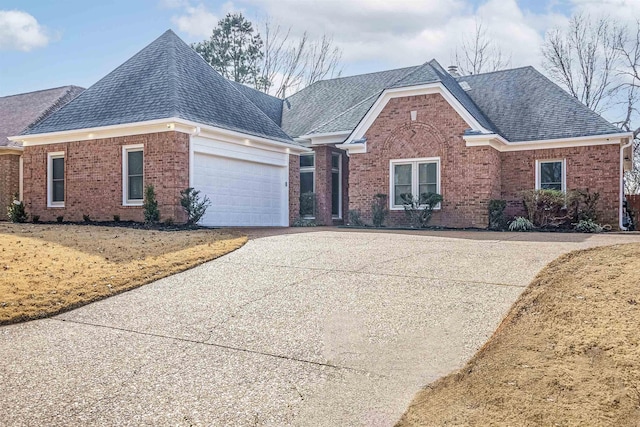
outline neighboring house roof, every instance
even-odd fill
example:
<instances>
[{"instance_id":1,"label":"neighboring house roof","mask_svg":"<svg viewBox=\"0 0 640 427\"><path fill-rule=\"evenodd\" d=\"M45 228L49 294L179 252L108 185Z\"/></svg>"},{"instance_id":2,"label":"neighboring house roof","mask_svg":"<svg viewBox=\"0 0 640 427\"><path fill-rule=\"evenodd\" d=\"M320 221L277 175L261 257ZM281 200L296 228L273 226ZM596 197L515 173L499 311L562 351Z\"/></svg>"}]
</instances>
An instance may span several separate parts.
<instances>
[{"instance_id":1,"label":"neighboring house roof","mask_svg":"<svg viewBox=\"0 0 640 427\"><path fill-rule=\"evenodd\" d=\"M174 33L169 30L57 112L28 130L25 134L45 133L131 123L176 117L203 124L279 141L295 144L287 134L266 114L246 97L247 92L225 79ZM265 104L270 104L260 97L252 96Z\"/></svg>"},{"instance_id":2,"label":"neighboring house roof","mask_svg":"<svg viewBox=\"0 0 640 427\"><path fill-rule=\"evenodd\" d=\"M530 141L567 138L617 133L621 130L613 125L583 104L532 67L519 68L456 78L460 82L467 82L471 88L467 92L475 103L491 120L497 128L498 133L511 142Z\"/></svg>"},{"instance_id":3,"label":"neighboring house roof","mask_svg":"<svg viewBox=\"0 0 640 427\"><path fill-rule=\"evenodd\" d=\"M0 97L0 147L17 147L22 145L8 140L8 136L15 136L21 133L28 128L33 126L53 113L80 94L85 89L77 86L65 86L56 88L43 90L8 96Z\"/></svg>"},{"instance_id":4,"label":"neighboring house roof","mask_svg":"<svg viewBox=\"0 0 640 427\"><path fill-rule=\"evenodd\" d=\"M339 132L351 132L361 121L385 89L391 89L416 86L439 82L452 94L483 128L500 135L511 142L544 140L619 133L618 129L531 67L453 78L435 59L419 66L328 80L317 82L286 99L283 107L282 126L292 137ZM470 89L466 90L461 86L461 82L469 83Z\"/></svg>"}]
</instances>

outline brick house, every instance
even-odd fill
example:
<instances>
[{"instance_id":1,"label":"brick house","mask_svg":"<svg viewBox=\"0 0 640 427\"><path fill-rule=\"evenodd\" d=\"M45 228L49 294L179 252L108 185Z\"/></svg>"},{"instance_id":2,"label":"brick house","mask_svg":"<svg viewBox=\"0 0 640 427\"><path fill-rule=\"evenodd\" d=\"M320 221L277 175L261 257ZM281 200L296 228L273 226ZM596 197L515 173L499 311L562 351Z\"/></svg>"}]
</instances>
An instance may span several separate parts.
<instances>
[{"instance_id":1,"label":"brick house","mask_svg":"<svg viewBox=\"0 0 640 427\"><path fill-rule=\"evenodd\" d=\"M115 214L123 219L142 220L142 188L154 184L162 217L183 221L178 192L191 185L213 201L201 224L216 226L288 226L302 215L313 216L318 224L344 223L349 210L357 210L369 222L374 194L387 193L392 226L405 224L399 194L432 191L445 197L431 224L455 227L487 227L490 199L507 199L511 214L521 210L519 192L532 188L587 189L601 193L600 222L618 226L622 207L622 171L630 166L630 134L620 131L530 67L462 77L446 71L434 60L418 66L317 82L282 101L223 78L170 30L159 38L53 115L11 139L23 148L23 195L28 211L48 221L60 215L69 220L81 220L84 214L96 220L111 220Z\"/></svg>"},{"instance_id":2,"label":"brick house","mask_svg":"<svg viewBox=\"0 0 640 427\"><path fill-rule=\"evenodd\" d=\"M22 193L20 174L22 149L21 144L10 141L7 137L18 134L46 118L76 97L85 89L75 86L66 86L10 96L0 97L0 206L4 208L12 202L14 195Z\"/></svg>"}]
</instances>

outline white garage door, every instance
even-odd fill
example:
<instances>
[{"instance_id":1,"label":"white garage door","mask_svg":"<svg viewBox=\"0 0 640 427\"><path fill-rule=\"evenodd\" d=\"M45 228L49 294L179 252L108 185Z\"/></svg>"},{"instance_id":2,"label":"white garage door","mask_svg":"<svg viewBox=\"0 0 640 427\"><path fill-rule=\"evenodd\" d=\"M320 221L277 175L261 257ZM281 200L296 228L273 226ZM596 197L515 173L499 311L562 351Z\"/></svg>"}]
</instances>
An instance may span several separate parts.
<instances>
[{"instance_id":1,"label":"white garage door","mask_svg":"<svg viewBox=\"0 0 640 427\"><path fill-rule=\"evenodd\" d=\"M201 196L206 195L212 202L199 224L210 226L286 226L288 214L284 211L287 209L286 167L277 166L200 153L194 153L193 187L201 192Z\"/></svg>"}]
</instances>

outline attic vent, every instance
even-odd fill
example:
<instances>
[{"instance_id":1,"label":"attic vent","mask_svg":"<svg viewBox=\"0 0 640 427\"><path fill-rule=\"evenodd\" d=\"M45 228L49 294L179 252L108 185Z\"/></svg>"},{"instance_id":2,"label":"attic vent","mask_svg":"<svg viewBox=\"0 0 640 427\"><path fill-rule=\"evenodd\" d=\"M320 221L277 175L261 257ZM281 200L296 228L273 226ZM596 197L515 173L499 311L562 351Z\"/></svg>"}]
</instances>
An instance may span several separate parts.
<instances>
[{"instance_id":1,"label":"attic vent","mask_svg":"<svg viewBox=\"0 0 640 427\"><path fill-rule=\"evenodd\" d=\"M467 81L462 81L461 83L460 81L460 86L461 86L463 90L467 91L471 90L471 88Z\"/></svg>"}]
</instances>

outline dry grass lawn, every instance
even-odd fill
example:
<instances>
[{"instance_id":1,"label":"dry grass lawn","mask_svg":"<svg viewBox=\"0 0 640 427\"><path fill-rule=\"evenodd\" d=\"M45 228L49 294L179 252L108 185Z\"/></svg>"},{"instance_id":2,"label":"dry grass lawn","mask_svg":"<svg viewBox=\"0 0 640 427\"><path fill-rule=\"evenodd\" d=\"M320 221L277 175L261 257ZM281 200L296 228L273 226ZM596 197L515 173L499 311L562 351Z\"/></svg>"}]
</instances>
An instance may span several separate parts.
<instances>
[{"instance_id":1,"label":"dry grass lawn","mask_svg":"<svg viewBox=\"0 0 640 427\"><path fill-rule=\"evenodd\" d=\"M488 426L640 426L640 244L629 244L574 252L561 257L546 267L536 278L515 304L494 335L463 369L429 385L416 396L397 426L451 426L455 425Z\"/></svg>"},{"instance_id":2,"label":"dry grass lawn","mask_svg":"<svg viewBox=\"0 0 640 427\"><path fill-rule=\"evenodd\" d=\"M184 270L213 259L239 248L247 241L246 237L229 230L158 231L114 227L70 225L44 225L0 223L0 325L43 317L58 313L119 293Z\"/></svg>"}]
</instances>

